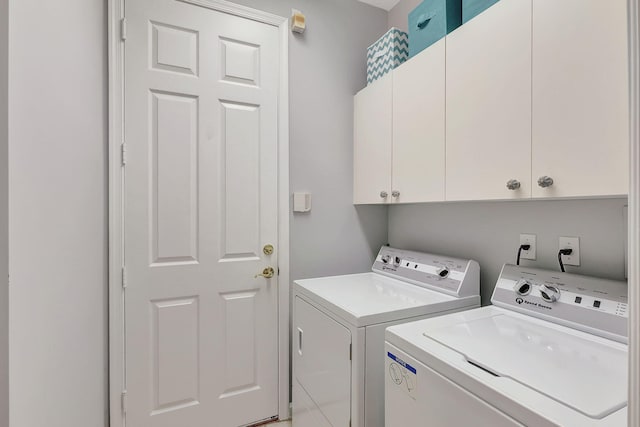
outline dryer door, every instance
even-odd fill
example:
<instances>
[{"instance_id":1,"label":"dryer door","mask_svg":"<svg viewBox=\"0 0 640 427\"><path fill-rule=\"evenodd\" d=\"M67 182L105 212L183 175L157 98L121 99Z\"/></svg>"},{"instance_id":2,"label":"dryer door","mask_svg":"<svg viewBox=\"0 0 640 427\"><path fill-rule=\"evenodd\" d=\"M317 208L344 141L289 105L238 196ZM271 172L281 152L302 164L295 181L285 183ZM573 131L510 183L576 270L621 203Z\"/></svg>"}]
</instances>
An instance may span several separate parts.
<instances>
[{"instance_id":1,"label":"dryer door","mask_svg":"<svg viewBox=\"0 0 640 427\"><path fill-rule=\"evenodd\" d=\"M299 297L296 296L294 310L293 339L293 368L295 378L303 390L322 413L329 423L335 427L348 427L351 419L351 334L350 330ZM294 413L297 402L293 401Z\"/></svg>"}]
</instances>

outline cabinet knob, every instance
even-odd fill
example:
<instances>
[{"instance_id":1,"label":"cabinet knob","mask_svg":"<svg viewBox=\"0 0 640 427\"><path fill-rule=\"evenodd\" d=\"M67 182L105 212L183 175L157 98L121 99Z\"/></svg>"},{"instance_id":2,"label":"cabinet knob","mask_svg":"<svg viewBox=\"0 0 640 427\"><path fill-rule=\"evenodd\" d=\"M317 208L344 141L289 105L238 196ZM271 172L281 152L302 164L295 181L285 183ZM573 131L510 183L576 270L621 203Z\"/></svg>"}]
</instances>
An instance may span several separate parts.
<instances>
[{"instance_id":1,"label":"cabinet knob","mask_svg":"<svg viewBox=\"0 0 640 427\"><path fill-rule=\"evenodd\" d=\"M551 177L547 176L543 176L539 178L537 182L540 187L545 188L552 186L554 184L554 180Z\"/></svg>"},{"instance_id":2,"label":"cabinet knob","mask_svg":"<svg viewBox=\"0 0 640 427\"><path fill-rule=\"evenodd\" d=\"M380 192L380 197L382 198L386 198L388 197L388 193L387 192L383 190L383 191Z\"/></svg>"},{"instance_id":3,"label":"cabinet knob","mask_svg":"<svg viewBox=\"0 0 640 427\"><path fill-rule=\"evenodd\" d=\"M506 185L509 190L516 190L520 188L521 187L521 183L517 180L516 179L512 179L507 182L507 185Z\"/></svg>"},{"instance_id":4,"label":"cabinet knob","mask_svg":"<svg viewBox=\"0 0 640 427\"><path fill-rule=\"evenodd\" d=\"M392 197L397 198L400 196L400 192L398 190L394 190L392 193Z\"/></svg>"}]
</instances>

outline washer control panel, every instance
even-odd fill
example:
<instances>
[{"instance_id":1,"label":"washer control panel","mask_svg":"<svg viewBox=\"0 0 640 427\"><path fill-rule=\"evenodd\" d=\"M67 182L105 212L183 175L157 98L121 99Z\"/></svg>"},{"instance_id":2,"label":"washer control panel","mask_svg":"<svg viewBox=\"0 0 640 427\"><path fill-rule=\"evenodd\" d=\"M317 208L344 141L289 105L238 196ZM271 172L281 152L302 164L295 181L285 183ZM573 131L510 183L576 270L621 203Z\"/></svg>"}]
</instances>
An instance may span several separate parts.
<instances>
[{"instance_id":1,"label":"washer control panel","mask_svg":"<svg viewBox=\"0 0 640 427\"><path fill-rule=\"evenodd\" d=\"M479 295L479 264L472 260L467 260L419 252L404 250L383 246L380 250L372 267L373 271L382 274L459 297Z\"/></svg>"},{"instance_id":2,"label":"washer control panel","mask_svg":"<svg viewBox=\"0 0 640 427\"><path fill-rule=\"evenodd\" d=\"M613 339L624 342L627 336L628 305L627 298L628 287L626 282L591 277L506 264L503 268L493 293L492 304L530 315L570 326Z\"/></svg>"}]
</instances>

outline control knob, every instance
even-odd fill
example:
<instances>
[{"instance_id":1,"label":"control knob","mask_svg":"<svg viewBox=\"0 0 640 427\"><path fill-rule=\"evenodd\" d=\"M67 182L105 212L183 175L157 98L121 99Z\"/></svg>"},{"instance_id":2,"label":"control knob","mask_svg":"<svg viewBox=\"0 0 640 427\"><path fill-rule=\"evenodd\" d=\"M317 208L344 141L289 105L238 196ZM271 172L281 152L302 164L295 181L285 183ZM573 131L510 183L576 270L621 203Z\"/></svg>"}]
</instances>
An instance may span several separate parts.
<instances>
[{"instance_id":1,"label":"control knob","mask_svg":"<svg viewBox=\"0 0 640 427\"><path fill-rule=\"evenodd\" d=\"M391 259L390 255L383 255L381 259L384 264L388 264L389 263Z\"/></svg>"},{"instance_id":2,"label":"control knob","mask_svg":"<svg viewBox=\"0 0 640 427\"><path fill-rule=\"evenodd\" d=\"M521 296L525 296L529 294L532 288L531 284L528 280L524 279L520 279L516 284L514 288L515 292Z\"/></svg>"},{"instance_id":3,"label":"control knob","mask_svg":"<svg viewBox=\"0 0 640 427\"><path fill-rule=\"evenodd\" d=\"M400 257L396 256L395 258L394 256L394 261L393 265L396 267L399 267L401 261Z\"/></svg>"},{"instance_id":4,"label":"control knob","mask_svg":"<svg viewBox=\"0 0 640 427\"><path fill-rule=\"evenodd\" d=\"M444 267L443 267L437 270L438 277L445 278L449 276L450 272L448 268Z\"/></svg>"},{"instance_id":5,"label":"control knob","mask_svg":"<svg viewBox=\"0 0 640 427\"><path fill-rule=\"evenodd\" d=\"M553 286L544 284L540 288L540 293L543 300L547 302L552 303L556 302L560 298L560 293L559 289Z\"/></svg>"}]
</instances>

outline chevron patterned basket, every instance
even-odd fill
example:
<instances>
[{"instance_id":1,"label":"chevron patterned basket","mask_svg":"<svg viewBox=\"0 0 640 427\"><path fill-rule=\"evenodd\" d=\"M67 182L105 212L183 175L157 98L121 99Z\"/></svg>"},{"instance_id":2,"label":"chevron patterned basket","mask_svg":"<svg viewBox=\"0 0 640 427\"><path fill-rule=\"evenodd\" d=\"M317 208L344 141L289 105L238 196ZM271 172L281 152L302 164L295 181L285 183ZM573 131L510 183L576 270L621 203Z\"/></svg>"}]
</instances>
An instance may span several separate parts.
<instances>
[{"instance_id":1,"label":"chevron patterned basket","mask_svg":"<svg viewBox=\"0 0 640 427\"><path fill-rule=\"evenodd\" d=\"M367 83L369 84L378 79L397 67L409 58L408 34L396 28L392 28L368 48L367 57Z\"/></svg>"}]
</instances>

